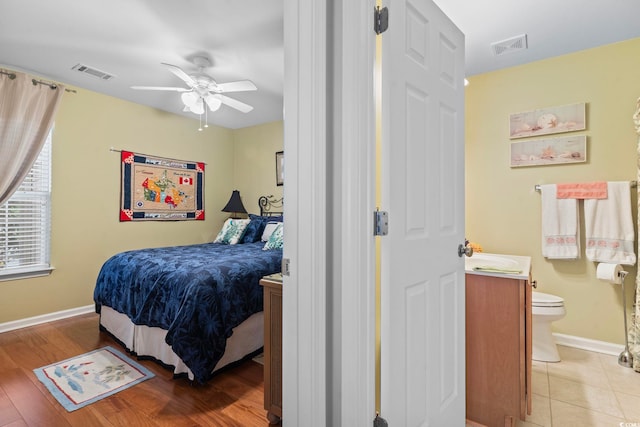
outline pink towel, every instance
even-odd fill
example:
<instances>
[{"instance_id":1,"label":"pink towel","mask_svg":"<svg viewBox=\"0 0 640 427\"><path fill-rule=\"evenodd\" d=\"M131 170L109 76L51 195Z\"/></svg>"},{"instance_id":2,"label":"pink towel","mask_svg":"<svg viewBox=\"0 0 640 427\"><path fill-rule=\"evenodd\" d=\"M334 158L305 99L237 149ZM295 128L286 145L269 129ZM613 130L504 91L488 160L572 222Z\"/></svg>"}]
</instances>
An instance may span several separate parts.
<instances>
[{"instance_id":1,"label":"pink towel","mask_svg":"<svg viewBox=\"0 0 640 427\"><path fill-rule=\"evenodd\" d=\"M577 183L557 184L557 192L556 197L559 199L565 199L569 198L578 199L606 199L608 196L608 191L607 182L602 181L602 182Z\"/></svg>"}]
</instances>

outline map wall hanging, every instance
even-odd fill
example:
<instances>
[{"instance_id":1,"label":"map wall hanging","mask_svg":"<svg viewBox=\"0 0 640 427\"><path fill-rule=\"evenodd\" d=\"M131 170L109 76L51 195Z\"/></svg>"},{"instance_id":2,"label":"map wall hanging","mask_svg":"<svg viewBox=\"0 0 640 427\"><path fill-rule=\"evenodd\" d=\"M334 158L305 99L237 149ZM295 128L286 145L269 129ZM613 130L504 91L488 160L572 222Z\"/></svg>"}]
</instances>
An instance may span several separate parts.
<instances>
[{"instance_id":1,"label":"map wall hanging","mask_svg":"<svg viewBox=\"0 0 640 427\"><path fill-rule=\"evenodd\" d=\"M171 159L139 154L122 150L121 155L121 198L120 221L157 220L204 220L204 200L203 193L205 164L201 162L193 162Z\"/></svg>"}]
</instances>

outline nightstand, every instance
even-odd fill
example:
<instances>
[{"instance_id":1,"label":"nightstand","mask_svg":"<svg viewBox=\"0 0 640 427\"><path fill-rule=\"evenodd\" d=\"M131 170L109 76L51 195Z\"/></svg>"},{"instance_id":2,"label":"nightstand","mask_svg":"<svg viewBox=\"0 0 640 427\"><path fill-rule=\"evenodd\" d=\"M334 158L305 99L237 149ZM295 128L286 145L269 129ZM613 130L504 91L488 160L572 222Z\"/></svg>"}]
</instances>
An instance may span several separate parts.
<instances>
[{"instance_id":1,"label":"nightstand","mask_svg":"<svg viewBox=\"0 0 640 427\"><path fill-rule=\"evenodd\" d=\"M263 277L260 281L264 292L264 407L267 411L267 418L270 424L278 424L282 416L282 274L279 273Z\"/></svg>"}]
</instances>

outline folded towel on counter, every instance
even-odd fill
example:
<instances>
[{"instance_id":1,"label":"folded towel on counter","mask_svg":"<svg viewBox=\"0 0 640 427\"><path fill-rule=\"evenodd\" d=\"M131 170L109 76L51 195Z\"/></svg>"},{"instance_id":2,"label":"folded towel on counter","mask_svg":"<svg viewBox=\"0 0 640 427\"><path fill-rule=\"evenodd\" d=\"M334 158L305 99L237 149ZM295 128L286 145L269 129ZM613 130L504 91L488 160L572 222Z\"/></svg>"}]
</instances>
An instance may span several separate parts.
<instances>
[{"instance_id":1,"label":"folded towel on counter","mask_svg":"<svg viewBox=\"0 0 640 427\"><path fill-rule=\"evenodd\" d=\"M606 199L608 194L608 189L607 182L603 181L597 182L556 184L557 187L556 192L556 197L559 199L573 198L578 199Z\"/></svg>"},{"instance_id":2,"label":"folded towel on counter","mask_svg":"<svg viewBox=\"0 0 640 427\"><path fill-rule=\"evenodd\" d=\"M578 216L577 199L558 199L556 196L557 192L557 188L555 184L540 185L541 191L542 241L542 253L546 258L553 259L577 259L580 257Z\"/></svg>"},{"instance_id":3,"label":"folded towel on counter","mask_svg":"<svg viewBox=\"0 0 640 427\"><path fill-rule=\"evenodd\" d=\"M473 267L474 272L475 271L493 272L497 273L512 274L518 274L522 273L522 269L514 269L492 266L477 266Z\"/></svg>"},{"instance_id":4,"label":"folded towel on counter","mask_svg":"<svg viewBox=\"0 0 640 427\"><path fill-rule=\"evenodd\" d=\"M608 182L608 199L589 199L584 201L586 244L586 258L596 262L615 263L629 265L634 265L636 261L634 231L631 208L629 182Z\"/></svg>"}]
</instances>

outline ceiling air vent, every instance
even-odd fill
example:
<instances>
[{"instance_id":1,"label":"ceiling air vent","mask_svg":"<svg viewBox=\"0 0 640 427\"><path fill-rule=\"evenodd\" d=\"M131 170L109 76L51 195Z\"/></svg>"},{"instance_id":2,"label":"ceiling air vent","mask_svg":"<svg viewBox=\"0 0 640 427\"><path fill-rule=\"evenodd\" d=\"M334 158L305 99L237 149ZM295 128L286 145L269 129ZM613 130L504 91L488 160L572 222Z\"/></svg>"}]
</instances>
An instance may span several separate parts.
<instances>
[{"instance_id":1,"label":"ceiling air vent","mask_svg":"<svg viewBox=\"0 0 640 427\"><path fill-rule=\"evenodd\" d=\"M102 80L110 80L116 76L108 73L86 65L80 64L76 64L72 69L92 76L98 78Z\"/></svg>"},{"instance_id":2,"label":"ceiling air vent","mask_svg":"<svg viewBox=\"0 0 640 427\"><path fill-rule=\"evenodd\" d=\"M498 56L518 51L527 49L527 38L526 33L509 39L493 43L491 45L495 56Z\"/></svg>"}]
</instances>

